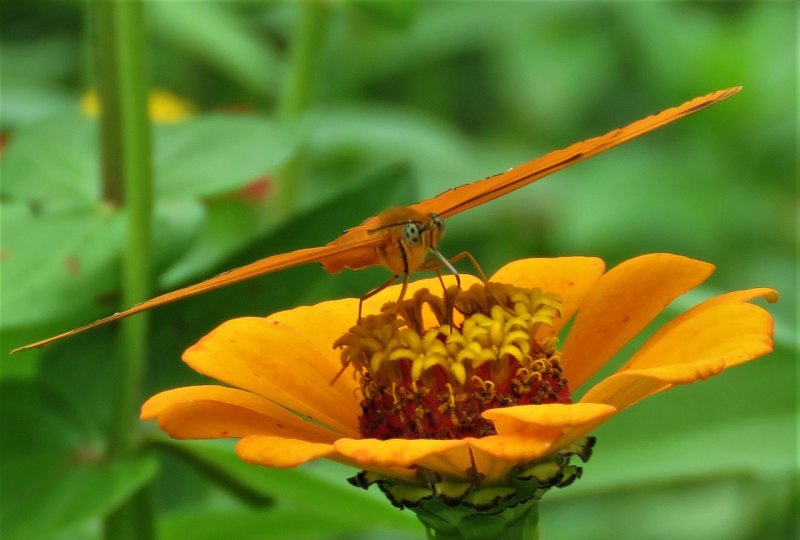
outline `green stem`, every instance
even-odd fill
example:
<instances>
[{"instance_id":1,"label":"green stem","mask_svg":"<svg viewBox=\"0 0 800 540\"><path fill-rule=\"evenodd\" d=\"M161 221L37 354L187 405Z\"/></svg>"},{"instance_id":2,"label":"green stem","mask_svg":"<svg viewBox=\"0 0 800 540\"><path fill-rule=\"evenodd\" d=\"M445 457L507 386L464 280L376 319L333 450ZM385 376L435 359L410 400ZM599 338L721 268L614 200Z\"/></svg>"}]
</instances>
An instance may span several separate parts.
<instances>
[{"instance_id":1,"label":"green stem","mask_svg":"<svg viewBox=\"0 0 800 540\"><path fill-rule=\"evenodd\" d=\"M147 298L150 292L150 265L153 196L150 128L147 112L148 88L144 54L145 48L143 6L139 0L99 0L91 3L94 16L96 39L95 57L101 110L101 135L103 194L105 200L116 205L124 205L128 220L126 244L123 259L122 286L122 304L128 307ZM142 383L146 361L148 322L146 314L122 321L119 346L119 370L116 378L108 454L110 460L131 459L139 450L136 438ZM120 539L153 537L147 493L140 492L127 501L106 520L105 527L106 538Z\"/></svg>"},{"instance_id":2,"label":"green stem","mask_svg":"<svg viewBox=\"0 0 800 540\"><path fill-rule=\"evenodd\" d=\"M539 540L539 528L538 501L529 501L494 513L472 511L461 507L445 507L441 505L432 505L432 508L425 510L422 505L414 510L419 520L425 527L427 540L489 540L497 538L508 540Z\"/></svg>"},{"instance_id":3,"label":"green stem","mask_svg":"<svg viewBox=\"0 0 800 540\"><path fill-rule=\"evenodd\" d=\"M289 61L278 108L278 117L284 121L297 118L307 111L312 100L315 78L317 74L327 22L327 6L324 2L306 1L297 5L298 13L293 31ZM275 217L279 220L290 215L296 204L299 182L299 167L303 160L302 149L279 172L275 198Z\"/></svg>"}]
</instances>

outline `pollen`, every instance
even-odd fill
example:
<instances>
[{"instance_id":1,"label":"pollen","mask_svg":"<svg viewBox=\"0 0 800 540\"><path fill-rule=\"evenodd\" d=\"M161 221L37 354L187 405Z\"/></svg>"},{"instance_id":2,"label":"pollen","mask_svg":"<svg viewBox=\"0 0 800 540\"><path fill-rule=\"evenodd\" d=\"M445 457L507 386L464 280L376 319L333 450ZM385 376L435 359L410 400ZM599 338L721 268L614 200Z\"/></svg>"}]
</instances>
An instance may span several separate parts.
<instances>
[{"instance_id":1,"label":"pollen","mask_svg":"<svg viewBox=\"0 0 800 540\"><path fill-rule=\"evenodd\" d=\"M470 289L449 288L443 298L423 288L404 301L384 305L380 313L363 318L333 345L341 351L342 366L352 365L362 394L359 424L362 436L381 439L399 438L457 439L469 436L482 437L495 434L493 425L480 414L486 409L518 405L571 402L567 381L563 378L556 338L546 331L560 316L560 299L537 288L524 289L504 284L475 284Z\"/></svg>"}]
</instances>

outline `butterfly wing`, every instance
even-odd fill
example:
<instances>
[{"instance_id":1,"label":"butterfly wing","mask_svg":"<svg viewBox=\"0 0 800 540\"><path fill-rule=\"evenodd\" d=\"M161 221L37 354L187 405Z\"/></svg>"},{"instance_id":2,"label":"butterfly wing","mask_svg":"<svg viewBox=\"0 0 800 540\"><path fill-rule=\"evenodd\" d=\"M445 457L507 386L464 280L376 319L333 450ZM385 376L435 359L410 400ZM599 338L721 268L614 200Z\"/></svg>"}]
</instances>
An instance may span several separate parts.
<instances>
[{"instance_id":1,"label":"butterfly wing","mask_svg":"<svg viewBox=\"0 0 800 540\"><path fill-rule=\"evenodd\" d=\"M564 149L553 151L541 157L499 174L446 191L435 197L415 204L412 208L427 213L435 213L446 218L495 199L548 175L684 117L725 99L740 91L741 87L733 87L693 99L677 107L670 108L607 133L572 145Z\"/></svg>"},{"instance_id":2,"label":"butterfly wing","mask_svg":"<svg viewBox=\"0 0 800 540\"><path fill-rule=\"evenodd\" d=\"M742 87L734 87L693 99L680 106L666 110L605 134L553 152L500 174L449 190L431 199L412 205L410 209L426 214L435 213L446 218L504 195L545 176L723 100L739 91ZM379 263L375 249L387 242L387 235L371 234L373 225L381 221L379 215L350 230L326 246L299 250L289 253L268 257L224 273L196 284L161 295L118 313L53 337L18 348L14 352L47 345L51 343L134 314L255 277L311 262L319 262L330 272L335 273L344 268L361 268Z\"/></svg>"},{"instance_id":3,"label":"butterfly wing","mask_svg":"<svg viewBox=\"0 0 800 540\"><path fill-rule=\"evenodd\" d=\"M312 262L325 263L332 258L340 258L349 252L372 251L387 240L378 234L354 242L333 244L319 247L298 250L288 253L271 256L225 272L201 282L158 296L127 309L91 323L43 340L14 349L12 353L43 346L134 314L252 278L274 272Z\"/></svg>"}]
</instances>

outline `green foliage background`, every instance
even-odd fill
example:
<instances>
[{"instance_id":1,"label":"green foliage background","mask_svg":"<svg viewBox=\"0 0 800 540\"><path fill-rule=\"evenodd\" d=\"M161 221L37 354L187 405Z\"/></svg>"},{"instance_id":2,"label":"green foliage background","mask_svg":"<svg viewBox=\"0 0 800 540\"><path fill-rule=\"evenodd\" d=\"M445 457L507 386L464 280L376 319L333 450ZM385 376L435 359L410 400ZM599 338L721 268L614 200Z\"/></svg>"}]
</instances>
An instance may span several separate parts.
<instances>
[{"instance_id":1,"label":"green foliage background","mask_svg":"<svg viewBox=\"0 0 800 540\"><path fill-rule=\"evenodd\" d=\"M703 383L674 389L637 406L599 430L596 452L579 483L544 498L541 533L547 539L662 538L708 539L793 538L797 531L796 303L798 10L791 2L723 3L356 2L327 2L307 114L292 118L279 114L299 3L147 2L147 54L152 83L195 102L199 115L186 123L154 126L155 222L154 280L159 290L173 288L265 255L318 245L390 205L415 202L713 90L742 84L743 92L705 111L450 220L442 249L452 255L468 248L490 273L509 260L532 256L597 255L612 265L645 252L669 251L709 261L719 267L709 282L675 303L667 317L718 292L764 285L779 288L782 301L769 308L776 320L776 353ZM2 51L2 303L0 531L4 539L88 539L100 537L103 517L142 488L150 495L158 538L420 538L423 533L411 514L394 510L377 493L356 491L342 480L353 472L325 462L290 471L259 469L238 462L228 445L166 441L151 424L140 426L148 451L130 460L104 460L115 373L114 329L101 329L44 350L8 358L9 349L116 311L125 213L101 202L96 125L78 113L79 98L94 84L86 3L59 1L4 3ZM330 276L310 265L172 305L153 313L145 394L203 380L180 362L181 351L222 321L369 290L386 279L381 269ZM296 204L276 209L270 194L281 177L297 179ZM260 177L267 196L247 196L242 189Z\"/></svg>"}]
</instances>

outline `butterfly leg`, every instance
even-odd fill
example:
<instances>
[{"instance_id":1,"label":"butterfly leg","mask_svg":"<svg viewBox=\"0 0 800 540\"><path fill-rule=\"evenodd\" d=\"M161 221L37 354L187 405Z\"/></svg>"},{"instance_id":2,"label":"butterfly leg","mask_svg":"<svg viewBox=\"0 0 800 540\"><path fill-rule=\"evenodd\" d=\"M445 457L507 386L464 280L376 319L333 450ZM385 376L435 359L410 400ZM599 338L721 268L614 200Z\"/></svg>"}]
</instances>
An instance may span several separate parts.
<instances>
[{"instance_id":1,"label":"butterfly leg","mask_svg":"<svg viewBox=\"0 0 800 540\"><path fill-rule=\"evenodd\" d=\"M488 278L475 258L470 252L464 251L448 259L449 266L452 270L452 265L461 260L467 259L477 272L481 280L493 298L504 310L513 315L515 313L509 308L497 296L492 288ZM439 262L435 259L428 259L431 263L427 269L433 270L437 270L446 265ZM460 291L460 280L457 272L453 272L457 279L457 284Z\"/></svg>"},{"instance_id":2,"label":"butterfly leg","mask_svg":"<svg viewBox=\"0 0 800 540\"><path fill-rule=\"evenodd\" d=\"M448 318L447 321L451 328L453 324L453 313L455 309L455 303L458 293L461 289L461 280L460 275L452 264L459 258L447 259L437 250L430 250L435 254L437 258L428 258L420 269L427 270L433 270L438 278L443 290L444 308ZM452 301L443 279L440 270L446 267L456 279L456 290L452 296Z\"/></svg>"},{"instance_id":3,"label":"butterfly leg","mask_svg":"<svg viewBox=\"0 0 800 540\"><path fill-rule=\"evenodd\" d=\"M400 276L398 275L394 275L381 285L365 294L359 298L358 323L359 325L361 323L363 303L383 290L395 283ZM408 282L408 273L404 274L404 275L400 298L399 297L398 302L404 297Z\"/></svg>"}]
</instances>

